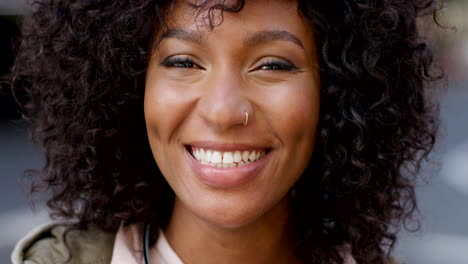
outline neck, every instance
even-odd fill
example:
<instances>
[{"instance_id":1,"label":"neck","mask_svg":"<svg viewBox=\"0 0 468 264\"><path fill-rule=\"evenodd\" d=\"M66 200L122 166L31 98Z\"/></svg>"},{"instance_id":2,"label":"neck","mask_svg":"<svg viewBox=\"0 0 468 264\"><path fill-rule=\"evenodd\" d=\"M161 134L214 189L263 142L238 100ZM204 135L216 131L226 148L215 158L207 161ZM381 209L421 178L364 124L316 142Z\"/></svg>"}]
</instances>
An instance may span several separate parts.
<instances>
[{"instance_id":1,"label":"neck","mask_svg":"<svg viewBox=\"0 0 468 264\"><path fill-rule=\"evenodd\" d=\"M267 213L255 221L244 226L233 228L227 228L221 227L208 223L189 213L186 208L181 208L183 204L176 200L170 222L165 231L166 236L169 242L179 257L187 263L206 263L206 264L217 263L299 263L293 252L293 242L289 216L289 203L287 199L284 199Z\"/></svg>"}]
</instances>

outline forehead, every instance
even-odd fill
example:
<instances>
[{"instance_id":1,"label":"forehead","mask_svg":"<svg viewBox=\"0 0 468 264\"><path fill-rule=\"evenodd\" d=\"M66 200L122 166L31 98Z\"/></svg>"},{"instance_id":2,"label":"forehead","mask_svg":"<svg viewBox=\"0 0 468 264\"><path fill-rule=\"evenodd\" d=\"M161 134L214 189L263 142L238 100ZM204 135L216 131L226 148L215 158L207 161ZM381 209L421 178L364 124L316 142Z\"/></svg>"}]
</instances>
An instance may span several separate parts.
<instances>
[{"instance_id":1,"label":"forehead","mask_svg":"<svg viewBox=\"0 0 468 264\"><path fill-rule=\"evenodd\" d=\"M188 30L192 32L196 31L200 42L205 38L212 33L226 33L227 36L231 37L236 34L247 34L259 31L284 31L302 37L312 36L313 32L311 23L305 19L298 11L298 6L297 1L291 0L255 0L247 1L242 9L238 12L222 11L214 7L218 4L222 4L228 7L235 6L236 1L201 1L177 0L167 12L166 17L167 29L159 33L160 36L166 32L176 29ZM201 4L201 8L196 6Z\"/></svg>"}]
</instances>

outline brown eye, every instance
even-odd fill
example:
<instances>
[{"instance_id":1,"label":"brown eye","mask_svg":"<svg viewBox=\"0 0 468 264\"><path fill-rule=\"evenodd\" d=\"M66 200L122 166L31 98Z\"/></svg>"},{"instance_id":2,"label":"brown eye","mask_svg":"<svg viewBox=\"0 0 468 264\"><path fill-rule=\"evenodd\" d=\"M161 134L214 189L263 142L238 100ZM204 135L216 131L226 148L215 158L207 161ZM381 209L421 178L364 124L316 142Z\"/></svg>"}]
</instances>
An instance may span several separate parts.
<instances>
[{"instance_id":1,"label":"brown eye","mask_svg":"<svg viewBox=\"0 0 468 264\"><path fill-rule=\"evenodd\" d=\"M161 64L162 65L166 67L183 68L200 68L193 60L187 57L171 57L162 61Z\"/></svg>"},{"instance_id":2,"label":"brown eye","mask_svg":"<svg viewBox=\"0 0 468 264\"><path fill-rule=\"evenodd\" d=\"M260 70L277 71L292 71L297 70L297 67L291 63L285 61L279 60L269 60L267 61L259 67Z\"/></svg>"}]
</instances>

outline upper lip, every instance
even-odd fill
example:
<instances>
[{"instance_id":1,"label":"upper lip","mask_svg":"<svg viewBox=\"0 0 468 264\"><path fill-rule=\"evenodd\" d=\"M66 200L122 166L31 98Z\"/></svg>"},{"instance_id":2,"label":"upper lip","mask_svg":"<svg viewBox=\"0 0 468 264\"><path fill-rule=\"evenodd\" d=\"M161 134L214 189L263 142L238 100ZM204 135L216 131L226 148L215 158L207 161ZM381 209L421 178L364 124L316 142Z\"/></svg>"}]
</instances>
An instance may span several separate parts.
<instances>
[{"instance_id":1,"label":"upper lip","mask_svg":"<svg viewBox=\"0 0 468 264\"><path fill-rule=\"evenodd\" d=\"M209 141L195 141L197 142L192 142L184 144L188 147L194 147L213 150L217 151L221 151L252 150L262 151L271 149L272 148L267 145L256 144L242 143L224 143Z\"/></svg>"}]
</instances>

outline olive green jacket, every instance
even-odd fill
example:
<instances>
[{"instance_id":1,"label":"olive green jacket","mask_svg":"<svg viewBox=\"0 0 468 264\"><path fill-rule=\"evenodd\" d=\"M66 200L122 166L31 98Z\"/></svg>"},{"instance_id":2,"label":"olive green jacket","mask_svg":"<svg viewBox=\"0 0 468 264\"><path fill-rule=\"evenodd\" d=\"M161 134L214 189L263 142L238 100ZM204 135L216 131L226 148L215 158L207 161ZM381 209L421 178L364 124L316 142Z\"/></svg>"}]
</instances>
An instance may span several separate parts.
<instances>
[{"instance_id":1,"label":"olive green jacket","mask_svg":"<svg viewBox=\"0 0 468 264\"><path fill-rule=\"evenodd\" d=\"M52 223L37 227L29 233L20 241L16 245L11 257L12 264L57 264L65 262L68 258L69 252L63 240L63 235L65 228L64 224L56 223ZM115 237L115 233L107 233L98 229L91 229L87 231L71 231L67 238L73 258L69 264L109 264L111 260Z\"/></svg>"}]
</instances>

